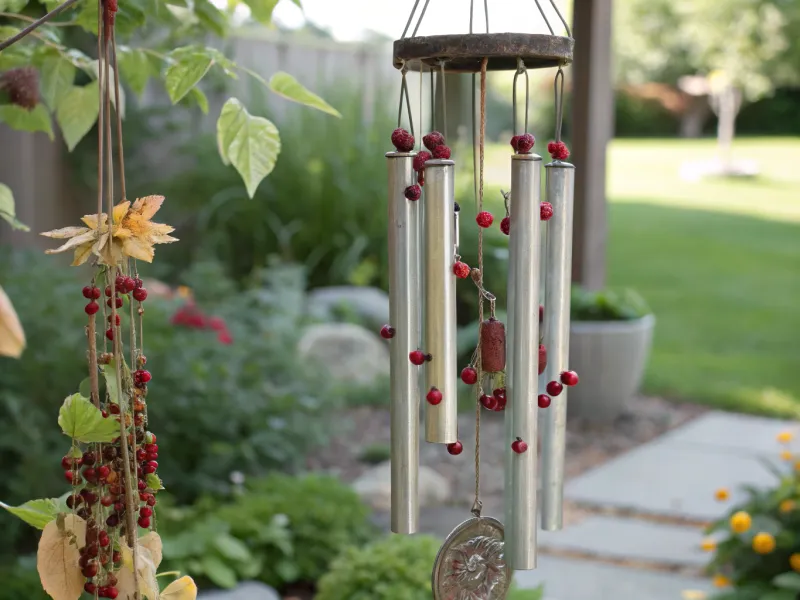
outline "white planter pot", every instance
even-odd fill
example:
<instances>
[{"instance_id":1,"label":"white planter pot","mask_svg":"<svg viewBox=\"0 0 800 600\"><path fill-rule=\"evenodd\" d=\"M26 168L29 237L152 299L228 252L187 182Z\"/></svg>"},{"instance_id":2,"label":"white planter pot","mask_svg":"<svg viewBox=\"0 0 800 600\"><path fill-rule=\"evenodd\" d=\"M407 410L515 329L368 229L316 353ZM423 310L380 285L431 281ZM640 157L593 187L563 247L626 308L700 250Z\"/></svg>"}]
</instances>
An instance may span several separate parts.
<instances>
[{"instance_id":1,"label":"white planter pot","mask_svg":"<svg viewBox=\"0 0 800 600\"><path fill-rule=\"evenodd\" d=\"M626 403L639 391L651 350L655 316L649 315L636 320L622 321L572 322L570 333L570 368L578 373L581 382L575 387L569 388L567 405L569 415L595 422L610 422L618 416Z\"/></svg>"}]
</instances>

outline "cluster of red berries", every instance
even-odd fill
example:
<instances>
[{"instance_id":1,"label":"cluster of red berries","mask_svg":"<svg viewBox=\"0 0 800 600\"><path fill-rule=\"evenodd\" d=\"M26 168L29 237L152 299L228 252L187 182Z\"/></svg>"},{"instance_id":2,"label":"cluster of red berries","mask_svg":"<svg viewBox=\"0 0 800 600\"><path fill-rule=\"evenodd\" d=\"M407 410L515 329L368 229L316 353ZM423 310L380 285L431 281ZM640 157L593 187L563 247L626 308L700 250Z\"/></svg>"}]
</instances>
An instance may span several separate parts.
<instances>
[{"instance_id":1,"label":"cluster of red berries","mask_svg":"<svg viewBox=\"0 0 800 600\"><path fill-rule=\"evenodd\" d=\"M546 387L547 393L551 396L557 396L562 392L565 385L569 387L577 385L579 382L579 378L577 373L573 371L565 371L560 374L560 381L549 381Z\"/></svg>"},{"instance_id":2,"label":"cluster of red berries","mask_svg":"<svg viewBox=\"0 0 800 600\"><path fill-rule=\"evenodd\" d=\"M561 141L556 142L554 141L549 143L548 144L547 148L551 156L555 160L565 160L571 155L565 143Z\"/></svg>"},{"instance_id":3,"label":"cluster of red berries","mask_svg":"<svg viewBox=\"0 0 800 600\"><path fill-rule=\"evenodd\" d=\"M543 221L549 221L553 215L553 208L551 203L545 201L540 203L540 219ZM510 216L507 216L502 219L500 225L501 232L506 235L510 235Z\"/></svg>"},{"instance_id":4,"label":"cluster of red berries","mask_svg":"<svg viewBox=\"0 0 800 600\"><path fill-rule=\"evenodd\" d=\"M453 266L453 272L456 277L460 279L465 279L469 277L471 272L469 265L461 261L456 261Z\"/></svg>"},{"instance_id":5,"label":"cluster of red berries","mask_svg":"<svg viewBox=\"0 0 800 600\"><path fill-rule=\"evenodd\" d=\"M481 405L488 410L498 412L505 410L507 402L506 389L502 387L494 390L491 395L483 394L480 398Z\"/></svg>"},{"instance_id":6,"label":"cluster of red berries","mask_svg":"<svg viewBox=\"0 0 800 600\"><path fill-rule=\"evenodd\" d=\"M525 133L525 134L513 136L510 142L512 147L517 154L529 154L534 146L535 144L535 137L529 133Z\"/></svg>"},{"instance_id":7,"label":"cluster of red berries","mask_svg":"<svg viewBox=\"0 0 800 600\"><path fill-rule=\"evenodd\" d=\"M204 314L193 302L189 302L176 311L171 320L172 325L187 327L193 329L210 330L215 331L219 342L223 344L229 345L233 343L233 338L224 320L219 317L210 317Z\"/></svg>"},{"instance_id":8,"label":"cluster of red berries","mask_svg":"<svg viewBox=\"0 0 800 600\"><path fill-rule=\"evenodd\" d=\"M412 364L419 366L426 362L430 362L433 358L431 354L422 352L421 350L415 350L409 353L409 359Z\"/></svg>"},{"instance_id":9,"label":"cluster of red berries","mask_svg":"<svg viewBox=\"0 0 800 600\"><path fill-rule=\"evenodd\" d=\"M142 279L119 275L115 279L114 289L112 291L112 286L106 286L105 290L106 302L107 306L111 309L113 301L117 309L123 307L123 301L120 295L132 294L133 299L139 302L144 302L147 298L147 291L143 286ZM97 301L101 296L100 289L93 285L84 287L82 291L84 298L91 300L85 307L85 312L89 315L93 315L97 313L100 307ZM111 333L109 339L113 339L113 331L109 330ZM112 301L112 294L114 297Z\"/></svg>"}]
</instances>

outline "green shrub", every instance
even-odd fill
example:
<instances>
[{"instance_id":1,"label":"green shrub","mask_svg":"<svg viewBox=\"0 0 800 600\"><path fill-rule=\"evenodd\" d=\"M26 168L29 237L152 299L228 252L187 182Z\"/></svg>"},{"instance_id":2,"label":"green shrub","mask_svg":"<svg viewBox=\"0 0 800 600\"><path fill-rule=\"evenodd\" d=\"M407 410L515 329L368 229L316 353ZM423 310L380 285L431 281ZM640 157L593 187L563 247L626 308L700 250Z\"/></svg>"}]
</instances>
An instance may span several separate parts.
<instances>
[{"instance_id":1,"label":"green shrub","mask_svg":"<svg viewBox=\"0 0 800 600\"><path fill-rule=\"evenodd\" d=\"M632 290L625 290L620 293L608 290L597 292L588 292L575 285L572 290L571 303L571 320L576 321L608 321L631 320L643 317L651 312L648 306L642 297Z\"/></svg>"},{"instance_id":2,"label":"green shrub","mask_svg":"<svg viewBox=\"0 0 800 600\"><path fill-rule=\"evenodd\" d=\"M258 578L277 589L294 582L315 582L326 572L332 560L347 546L364 544L372 538L374 529L369 520L369 511L352 489L333 477L310 475L299 478L275 474L259 480L248 481L243 492L231 503L223 506L212 514L229 525L231 534L246 544L253 555L259 559L262 568ZM282 514L290 534L291 548L276 540L274 532L265 533L265 527Z\"/></svg>"},{"instance_id":3,"label":"green shrub","mask_svg":"<svg viewBox=\"0 0 800 600\"><path fill-rule=\"evenodd\" d=\"M2 584L0 588L0 600L49 600L50 598L47 593L43 591L39 576L36 567L36 556L28 556L12 562L7 566L0 568L0 580Z\"/></svg>"},{"instance_id":4,"label":"green shrub","mask_svg":"<svg viewBox=\"0 0 800 600\"><path fill-rule=\"evenodd\" d=\"M309 449L324 441L331 428L329 414L339 401L318 370L297 360L294 350L303 319L304 283L300 270L276 266L265 273L266 281L252 276L249 288L237 289L214 265L200 264L184 274L184 281L195 290L198 302L207 313L224 318L234 340L229 346L219 342L214 332L174 326L169 321L183 300L147 299L144 329L145 350L153 380L148 410L161 450L160 473L168 489L184 504L203 493L228 493L233 471L255 476L274 470L292 470L302 465ZM27 334L28 347L20 360L0 359L0 460L6 467L0 486L0 500L13 505L34 498L60 496L65 490L60 460L69 445L54 422L61 402L87 375L85 344L81 270L63 268L58 260L35 253L0 251L0 280L15 306ZM5 514L0 514L0 525L6 533L4 551L31 551L35 540L26 526ZM14 545L25 534L27 543Z\"/></svg>"},{"instance_id":5,"label":"green shrub","mask_svg":"<svg viewBox=\"0 0 800 600\"><path fill-rule=\"evenodd\" d=\"M441 542L430 536L418 535L414 536L392 536L361 548L349 548L334 561L329 572L319 582L317 600L429 600L431 596L431 569Z\"/></svg>"}]
</instances>

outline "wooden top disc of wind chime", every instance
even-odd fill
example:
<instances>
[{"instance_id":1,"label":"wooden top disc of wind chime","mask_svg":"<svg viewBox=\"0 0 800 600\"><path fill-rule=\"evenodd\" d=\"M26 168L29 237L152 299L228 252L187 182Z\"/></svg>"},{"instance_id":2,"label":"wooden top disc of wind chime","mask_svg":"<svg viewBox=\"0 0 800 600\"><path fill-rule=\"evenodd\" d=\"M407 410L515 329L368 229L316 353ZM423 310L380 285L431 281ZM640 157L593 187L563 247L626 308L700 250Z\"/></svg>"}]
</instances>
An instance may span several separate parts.
<instances>
[{"instance_id":1,"label":"wooden top disc of wind chime","mask_svg":"<svg viewBox=\"0 0 800 600\"><path fill-rule=\"evenodd\" d=\"M563 66L572 63L574 40L570 37L542 34L514 33L472 33L409 37L394 41L393 63L396 68L400 69L406 66L411 70L417 71L423 68L443 69L448 72L480 73L482 60L488 58L487 70L506 71L517 70L520 58L528 70Z\"/></svg>"}]
</instances>

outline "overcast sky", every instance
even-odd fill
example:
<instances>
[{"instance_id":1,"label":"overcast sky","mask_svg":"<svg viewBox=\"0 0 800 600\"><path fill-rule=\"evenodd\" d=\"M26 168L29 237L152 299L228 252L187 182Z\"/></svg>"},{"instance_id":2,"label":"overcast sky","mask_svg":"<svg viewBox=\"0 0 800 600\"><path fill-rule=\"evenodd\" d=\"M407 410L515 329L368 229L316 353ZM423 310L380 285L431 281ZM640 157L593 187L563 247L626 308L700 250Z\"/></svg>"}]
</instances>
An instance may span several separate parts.
<instances>
[{"instance_id":1,"label":"overcast sky","mask_svg":"<svg viewBox=\"0 0 800 600\"><path fill-rule=\"evenodd\" d=\"M306 19L318 26L328 30L338 39L344 41L355 41L371 30L396 38L400 38L415 0L302 0ZM533 0L489 0L490 32L520 32L543 33L547 32ZM424 35L439 33L465 33L469 31L469 12L470 0L430 0L423 22L418 33ZM290 27L300 27L304 21L303 14L291 0L281 0L274 12L274 19L281 24ZM482 0L476 0L475 32L485 31ZM542 6L547 5L547 15L559 35L563 32L561 27L556 28L557 18L548 0L542 0ZM426 0L420 0L419 13ZM560 7L564 2L558 1Z\"/></svg>"}]
</instances>

